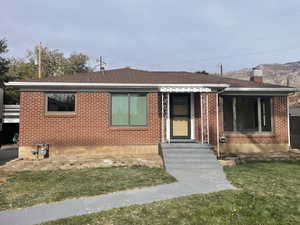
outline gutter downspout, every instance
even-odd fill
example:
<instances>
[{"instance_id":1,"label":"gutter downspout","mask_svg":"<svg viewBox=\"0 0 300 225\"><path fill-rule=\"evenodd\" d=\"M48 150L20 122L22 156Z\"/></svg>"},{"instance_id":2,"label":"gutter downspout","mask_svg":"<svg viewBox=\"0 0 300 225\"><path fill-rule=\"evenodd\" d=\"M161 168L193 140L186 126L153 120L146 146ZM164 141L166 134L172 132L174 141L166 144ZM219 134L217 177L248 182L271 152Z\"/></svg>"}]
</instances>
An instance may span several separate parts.
<instances>
[{"instance_id":1,"label":"gutter downspout","mask_svg":"<svg viewBox=\"0 0 300 225\"><path fill-rule=\"evenodd\" d=\"M220 150L219 135L219 101L218 97L219 99L219 94L217 91L216 96L216 114L217 112L216 118L217 122L216 120L217 126L217 158L220 158Z\"/></svg>"},{"instance_id":2,"label":"gutter downspout","mask_svg":"<svg viewBox=\"0 0 300 225\"><path fill-rule=\"evenodd\" d=\"M200 95L200 104L201 118L201 140L202 144L204 143L204 139L203 134L204 136L203 121L203 105L202 107L203 101L203 96L201 92Z\"/></svg>"},{"instance_id":3,"label":"gutter downspout","mask_svg":"<svg viewBox=\"0 0 300 225\"><path fill-rule=\"evenodd\" d=\"M163 144L164 140L164 95L165 94L161 93L161 141Z\"/></svg>"},{"instance_id":4,"label":"gutter downspout","mask_svg":"<svg viewBox=\"0 0 300 225\"><path fill-rule=\"evenodd\" d=\"M290 140L290 120L289 105L289 96L287 96L287 121L288 125L287 123L288 127L288 149L291 149Z\"/></svg>"}]
</instances>

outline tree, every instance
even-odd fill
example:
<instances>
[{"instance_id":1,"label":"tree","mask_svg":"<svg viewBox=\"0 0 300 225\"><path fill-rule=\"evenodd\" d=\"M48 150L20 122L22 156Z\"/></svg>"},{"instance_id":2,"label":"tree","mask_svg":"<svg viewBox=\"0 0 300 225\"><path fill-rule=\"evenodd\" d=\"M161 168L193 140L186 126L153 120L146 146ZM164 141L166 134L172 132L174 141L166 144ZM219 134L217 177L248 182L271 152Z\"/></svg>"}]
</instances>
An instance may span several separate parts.
<instances>
[{"instance_id":1,"label":"tree","mask_svg":"<svg viewBox=\"0 0 300 225\"><path fill-rule=\"evenodd\" d=\"M73 74L78 73L89 72L93 70L88 66L89 57L81 53L78 53L74 52L68 57L70 58L65 59L65 63L64 74Z\"/></svg>"},{"instance_id":2,"label":"tree","mask_svg":"<svg viewBox=\"0 0 300 225\"><path fill-rule=\"evenodd\" d=\"M8 76L12 78L10 79L17 79L22 80L27 79L36 78L37 74L37 65L34 64L34 62L27 61L26 59L20 58L11 58L9 68Z\"/></svg>"},{"instance_id":3,"label":"tree","mask_svg":"<svg viewBox=\"0 0 300 225\"><path fill-rule=\"evenodd\" d=\"M41 51L42 77L55 76L61 76L67 74L72 74L93 71L88 65L89 57L81 53L72 53L69 57L65 57L64 54L57 49L51 50L46 47L42 47ZM27 62L34 66L34 63L38 57L38 46L32 51L27 51Z\"/></svg>"},{"instance_id":4,"label":"tree","mask_svg":"<svg viewBox=\"0 0 300 225\"><path fill-rule=\"evenodd\" d=\"M196 71L195 73L202 74L204 74L208 75L209 73L204 70L200 71Z\"/></svg>"},{"instance_id":5,"label":"tree","mask_svg":"<svg viewBox=\"0 0 300 225\"><path fill-rule=\"evenodd\" d=\"M8 50L7 43L5 39L1 39L3 40L0 40L0 86L3 86L3 83L14 79L14 77L10 76L9 77L9 72L10 60L1 56L3 54L7 52L8 52ZM5 89L4 96L4 103L7 104L14 104L18 102L18 94L16 90L14 89Z\"/></svg>"},{"instance_id":6,"label":"tree","mask_svg":"<svg viewBox=\"0 0 300 225\"><path fill-rule=\"evenodd\" d=\"M3 40L0 40L0 85L3 85L3 82L7 82L9 78L7 75L7 73L9 69L9 61L8 59L1 56L3 54L7 52L8 51L7 46L6 40L5 39L1 39Z\"/></svg>"},{"instance_id":7,"label":"tree","mask_svg":"<svg viewBox=\"0 0 300 225\"><path fill-rule=\"evenodd\" d=\"M41 61L42 77L55 76L60 76L64 74L63 70L65 57L64 59L64 54L62 53L57 49L51 50L46 47L42 47L41 50ZM29 63L33 65L37 64L38 55L39 47L35 47L35 49L33 50L29 50L28 49L26 58L27 63ZM37 70L36 73L37 75Z\"/></svg>"}]
</instances>

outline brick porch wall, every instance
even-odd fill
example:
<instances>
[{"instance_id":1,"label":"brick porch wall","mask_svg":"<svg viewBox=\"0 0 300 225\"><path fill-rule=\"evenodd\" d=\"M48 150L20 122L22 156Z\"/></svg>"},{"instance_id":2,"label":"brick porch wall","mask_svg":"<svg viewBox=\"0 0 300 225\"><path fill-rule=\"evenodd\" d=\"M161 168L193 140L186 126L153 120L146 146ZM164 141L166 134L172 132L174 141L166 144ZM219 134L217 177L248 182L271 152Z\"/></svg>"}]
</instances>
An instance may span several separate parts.
<instances>
[{"instance_id":1,"label":"brick porch wall","mask_svg":"<svg viewBox=\"0 0 300 225\"><path fill-rule=\"evenodd\" d=\"M205 97L208 96L208 106L209 134L209 139L210 144L216 145L217 143L216 139L217 131L217 127L216 106L216 93L202 93L203 98L207 98ZM200 142L201 142L202 138L201 137L201 102L200 93L196 93L195 96L195 139ZM206 123L206 118L203 118L204 122L205 125ZM206 110L206 106L203 106L203 110Z\"/></svg>"},{"instance_id":2,"label":"brick porch wall","mask_svg":"<svg viewBox=\"0 0 300 225\"><path fill-rule=\"evenodd\" d=\"M148 126L144 128L122 128L110 127L110 117L109 113L110 99L110 94L96 92L92 93L84 92L78 92L76 95L76 114L72 115L47 115L45 112L45 94L42 92L22 92L20 99L20 146L29 146L41 143L46 143L52 145L79 145L83 146L100 145L151 145L160 143L161 132L161 128L159 108L159 101L157 93L148 93Z\"/></svg>"}]
</instances>

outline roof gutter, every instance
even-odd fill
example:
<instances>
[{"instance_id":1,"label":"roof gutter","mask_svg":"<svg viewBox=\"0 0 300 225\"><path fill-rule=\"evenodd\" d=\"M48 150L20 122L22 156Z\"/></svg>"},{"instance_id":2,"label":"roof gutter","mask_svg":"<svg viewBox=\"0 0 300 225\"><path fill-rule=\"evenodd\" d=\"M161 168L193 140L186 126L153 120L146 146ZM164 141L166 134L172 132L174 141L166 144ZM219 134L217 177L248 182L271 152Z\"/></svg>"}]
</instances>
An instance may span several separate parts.
<instances>
[{"instance_id":1,"label":"roof gutter","mask_svg":"<svg viewBox=\"0 0 300 225\"><path fill-rule=\"evenodd\" d=\"M283 92L294 92L298 90L295 88L283 88L285 87L281 88L282 87L274 88L235 88L227 87L229 88L225 88L224 92L253 92L251 91L259 92L278 92L276 91Z\"/></svg>"},{"instance_id":2,"label":"roof gutter","mask_svg":"<svg viewBox=\"0 0 300 225\"><path fill-rule=\"evenodd\" d=\"M144 83L146 84L140 83L77 83L57 82L7 82L4 86L17 88L26 87L38 87L36 88L45 87L89 87L93 88L98 87L105 87L103 88L111 87L115 87L134 88L150 88L171 87L199 87L226 88L230 86L226 84L158 84Z\"/></svg>"},{"instance_id":3,"label":"roof gutter","mask_svg":"<svg viewBox=\"0 0 300 225\"><path fill-rule=\"evenodd\" d=\"M57 87L76 88L114 88L118 87L123 88L134 88L138 89L147 88L153 88L174 87L178 87L201 88L217 88L224 89L224 92L293 92L300 91L299 88L291 88L287 87L287 88L283 87L275 88L239 88L231 87L227 84L165 84L143 83L89 83L67 82L21 82L13 81L5 83L5 87L22 88L53 88Z\"/></svg>"}]
</instances>

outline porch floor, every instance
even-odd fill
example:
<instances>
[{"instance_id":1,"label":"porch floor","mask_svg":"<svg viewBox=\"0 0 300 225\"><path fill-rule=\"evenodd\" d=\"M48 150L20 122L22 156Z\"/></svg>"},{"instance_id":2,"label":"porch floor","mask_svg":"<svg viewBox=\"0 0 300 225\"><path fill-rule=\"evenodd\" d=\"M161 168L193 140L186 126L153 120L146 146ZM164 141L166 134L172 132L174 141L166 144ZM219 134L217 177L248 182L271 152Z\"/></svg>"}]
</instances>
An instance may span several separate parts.
<instances>
[{"instance_id":1,"label":"porch floor","mask_svg":"<svg viewBox=\"0 0 300 225\"><path fill-rule=\"evenodd\" d=\"M196 140L194 139L172 139L171 138L170 143L196 143Z\"/></svg>"}]
</instances>

